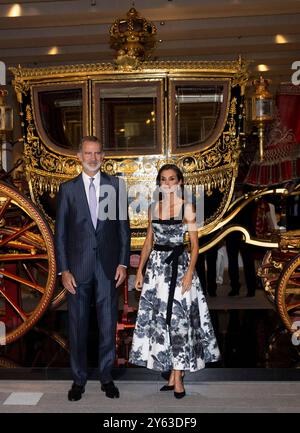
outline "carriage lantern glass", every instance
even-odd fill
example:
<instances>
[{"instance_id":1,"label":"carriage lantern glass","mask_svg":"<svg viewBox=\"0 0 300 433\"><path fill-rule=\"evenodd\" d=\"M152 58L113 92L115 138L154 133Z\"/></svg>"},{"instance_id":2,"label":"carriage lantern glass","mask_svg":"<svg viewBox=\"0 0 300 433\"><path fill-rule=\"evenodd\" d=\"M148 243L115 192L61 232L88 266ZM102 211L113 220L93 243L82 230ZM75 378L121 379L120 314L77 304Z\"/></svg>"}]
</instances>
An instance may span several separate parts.
<instances>
[{"instance_id":1,"label":"carriage lantern glass","mask_svg":"<svg viewBox=\"0 0 300 433\"><path fill-rule=\"evenodd\" d=\"M4 90L0 89L0 133L3 134L12 131L13 127L13 110L11 106L6 105L5 98L7 96L8 92L4 88Z\"/></svg>"},{"instance_id":2,"label":"carriage lantern glass","mask_svg":"<svg viewBox=\"0 0 300 433\"><path fill-rule=\"evenodd\" d=\"M253 85L255 86L255 92L252 98L252 111L251 109L253 123L258 127L259 141L259 156L261 162L264 156L264 144L265 128L267 124L273 120L274 114L274 100L272 95L268 89L269 81L260 76L258 80L253 81Z\"/></svg>"}]
</instances>

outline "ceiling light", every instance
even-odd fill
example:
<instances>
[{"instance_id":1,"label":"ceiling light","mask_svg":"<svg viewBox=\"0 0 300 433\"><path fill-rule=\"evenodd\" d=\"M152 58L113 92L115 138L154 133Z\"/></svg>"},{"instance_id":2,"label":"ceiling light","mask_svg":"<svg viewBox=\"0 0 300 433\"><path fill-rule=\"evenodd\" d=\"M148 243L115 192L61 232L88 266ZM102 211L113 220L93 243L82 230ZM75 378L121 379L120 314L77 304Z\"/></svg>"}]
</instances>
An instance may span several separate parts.
<instances>
[{"instance_id":1,"label":"ceiling light","mask_svg":"<svg viewBox=\"0 0 300 433\"><path fill-rule=\"evenodd\" d=\"M22 9L20 5L20 4L15 3L17 4L12 5L8 11L7 16L10 17L17 17L22 15Z\"/></svg>"},{"instance_id":2,"label":"ceiling light","mask_svg":"<svg viewBox=\"0 0 300 433\"><path fill-rule=\"evenodd\" d=\"M59 54L59 50L58 47L54 46L55 47L50 48L48 52L48 55L55 55Z\"/></svg>"},{"instance_id":3,"label":"ceiling light","mask_svg":"<svg viewBox=\"0 0 300 433\"><path fill-rule=\"evenodd\" d=\"M278 34L275 37L275 42L278 44L283 44L288 43L288 42L287 38L284 35Z\"/></svg>"},{"instance_id":4,"label":"ceiling light","mask_svg":"<svg viewBox=\"0 0 300 433\"><path fill-rule=\"evenodd\" d=\"M261 72L264 72L269 70L270 69L269 66L268 66L264 64L260 64L257 66L257 70Z\"/></svg>"}]
</instances>

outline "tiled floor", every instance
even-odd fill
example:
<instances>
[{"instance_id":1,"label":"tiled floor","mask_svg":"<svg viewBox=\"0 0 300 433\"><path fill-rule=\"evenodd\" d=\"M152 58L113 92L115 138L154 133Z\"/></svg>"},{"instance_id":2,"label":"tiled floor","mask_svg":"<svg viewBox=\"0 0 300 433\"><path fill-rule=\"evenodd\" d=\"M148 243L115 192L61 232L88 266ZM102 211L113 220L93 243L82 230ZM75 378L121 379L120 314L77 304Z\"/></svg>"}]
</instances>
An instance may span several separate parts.
<instances>
[{"instance_id":1,"label":"tiled floor","mask_svg":"<svg viewBox=\"0 0 300 433\"><path fill-rule=\"evenodd\" d=\"M3 380L1 384L0 401L0 413L12 412L17 413L142 413L219 413L234 413L238 412L247 413L257 413L266 412L270 413L289 412L300 412L300 382L191 382L186 385L186 398L179 400L175 399L172 392L158 392L163 382L159 381L155 382L129 381L116 382L120 390L120 399L107 399L101 390L98 382L92 381L87 384L86 391L81 400L77 402L68 402L67 393L70 385L69 381L9 381ZM32 403L36 398L36 404Z\"/></svg>"}]
</instances>

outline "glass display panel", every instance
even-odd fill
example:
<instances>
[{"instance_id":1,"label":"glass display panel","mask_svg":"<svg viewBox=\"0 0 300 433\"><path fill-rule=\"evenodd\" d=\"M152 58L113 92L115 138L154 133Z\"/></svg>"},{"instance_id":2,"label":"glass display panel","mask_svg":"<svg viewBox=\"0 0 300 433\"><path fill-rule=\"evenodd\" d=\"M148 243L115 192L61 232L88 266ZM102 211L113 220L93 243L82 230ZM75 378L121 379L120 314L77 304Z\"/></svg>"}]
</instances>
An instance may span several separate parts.
<instances>
[{"instance_id":1,"label":"glass display panel","mask_svg":"<svg viewBox=\"0 0 300 433\"><path fill-rule=\"evenodd\" d=\"M42 125L46 134L52 142L60 148L77 151L80 140L83 135L83 118L82 95L82 89L63 89L61 90L42 91L38 93L39 110L41 118Z\"/></svg>"},{"instance_id":2,"label":"glass display panel","mask_svg":"<svg viewBox=\"0 0 300 433\"><path fill-rule=\"evenodd\" d=\"M152 152L156 150L158 145L158 111L158 90L157 86L144 86L105 87L100 87L99 97L101 138L105 151L137 153Z\"/></svg>"},{"instance_id":3,"label":"glass display panel","mask_svg":"<svg viewBox=\"0 0 300 433\"><path fill-rule=\"evenodd\" d=\"M220 116L222 104L224 103L224 85L210 85L175 85L175 92L176 116L176 140L177 148L183 149L187 147L193 147L206 142L216 129L218 120Z\"/></svg>"}]
</instances>

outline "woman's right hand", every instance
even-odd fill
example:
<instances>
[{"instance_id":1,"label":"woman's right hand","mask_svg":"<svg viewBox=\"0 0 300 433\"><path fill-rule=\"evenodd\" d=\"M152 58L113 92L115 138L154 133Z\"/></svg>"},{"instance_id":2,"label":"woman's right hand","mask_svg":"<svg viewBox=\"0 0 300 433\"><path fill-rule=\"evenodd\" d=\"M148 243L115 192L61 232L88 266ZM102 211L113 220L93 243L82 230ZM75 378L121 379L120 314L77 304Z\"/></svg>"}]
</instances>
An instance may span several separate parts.
<instances>
[{"instance_id":1,"label":"woman's right hand","mask_svg":"<svg viewBox=\"0 0 300 433\"><path fill-rule=\"evenodd\" d=\"M138 271L135 278L135 285L134 285L136 290L139 291L143 290L142 289L143 283L143 275L141 271Z\"/></svg>"}]
</instances>

